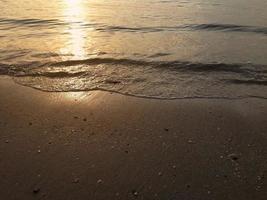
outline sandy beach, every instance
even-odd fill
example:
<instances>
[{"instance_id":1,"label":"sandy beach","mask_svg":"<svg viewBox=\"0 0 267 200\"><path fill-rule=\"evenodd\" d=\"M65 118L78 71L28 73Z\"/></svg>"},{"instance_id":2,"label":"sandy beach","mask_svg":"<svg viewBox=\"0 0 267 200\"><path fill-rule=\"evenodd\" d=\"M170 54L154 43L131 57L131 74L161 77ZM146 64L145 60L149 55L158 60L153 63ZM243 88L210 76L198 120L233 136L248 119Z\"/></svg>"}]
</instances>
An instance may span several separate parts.
<instances>
[{"instance_id":1,"label":"sandy beach","mask_svg":"<svg viewBox=\"0 0 267 200\"><path fill-rule=\"evenodd\" d=\"M267 193L266 178L267 162L267 117L267 100L256 99L228 100L212 99L168 100L144 99L97 91L89 92L48 93L18 85L11 78L1 77L0 82L0 159L0 199L7 200L45 199L56 200L92 199L96 200L129 199L181 199L200 200L205 199L228 200L261 200L266 199Z\"/></svg>"}]
</instances>

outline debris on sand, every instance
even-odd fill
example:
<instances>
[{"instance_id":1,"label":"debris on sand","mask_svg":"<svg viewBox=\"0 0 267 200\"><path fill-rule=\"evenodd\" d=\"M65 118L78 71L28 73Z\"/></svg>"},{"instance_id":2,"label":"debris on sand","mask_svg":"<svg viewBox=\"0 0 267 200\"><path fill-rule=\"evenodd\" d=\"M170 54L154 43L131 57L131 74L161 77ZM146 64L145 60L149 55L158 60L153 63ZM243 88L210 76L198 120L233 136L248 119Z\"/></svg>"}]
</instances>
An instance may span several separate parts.
<instances>
[{"instance_id":1,"label":"debris on sand","mask_svg":"<svg viewBox=\"0 0 267 200\"><path fill-rule=\"evenodd\" d=\"M79 183L80 179L79 178L75 178L73 181L73 183Z\"/></svg>"},{"instance_id":2,"label":"debris on sand","mask_svg":"<svg viewBox=\"0 0 267 200\"><path fill-rule=\"evenodd\" d=\"M132 194L134 197L138 197L139 194L138 193L136 190L132 190Z\"/></svg>"},{"instance_id":3,"label":"debris on sand","mask_svg":"<svg viewBox=\"0 0 267 200\"><path fill-rule=\"evenodd\" d=\"M40 188L39 187L35 187L33 190L33 193L36 194L40 192Z\"/></svg>"},{"instance_id":4,"label":"debris on sand","mask_svg":"<svg viewBox=\"0 0 267 200\"><path fill-rule=\"evenodd\" d=\"M233 153L231 154L229 154L228 156L232 161L236 161L240 158L239 157L237 154Z\"/></svg>"},{"instance_id":5,"label":"debris on sand","mask_svg":"<svg viewBox=\"0 0 267 200\"><path fill-rule=\"evenodd\" d=\"M190 138L187 142L190 144L196 144L194 143L196 142L191 139Z\"/></svg>"},{"instance_id":6,"label":"debris on sand","mask_svg":"<svg viewBox=\"0 0 267 200\"><path fill-rule=\"evenodd\" d=\"M118 80L107 79L106 81L105 79L105 83L110 84L118 84L122 82Z\"/></svg>"}]
</instances>

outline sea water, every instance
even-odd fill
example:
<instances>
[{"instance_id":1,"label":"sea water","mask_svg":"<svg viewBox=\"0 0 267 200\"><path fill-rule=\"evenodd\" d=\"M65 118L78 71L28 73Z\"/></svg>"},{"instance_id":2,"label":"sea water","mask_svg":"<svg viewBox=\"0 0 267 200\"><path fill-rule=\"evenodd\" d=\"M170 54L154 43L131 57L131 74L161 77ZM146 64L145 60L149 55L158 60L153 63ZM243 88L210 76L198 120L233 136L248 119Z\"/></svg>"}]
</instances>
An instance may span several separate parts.
<instances>
[{"instance_id":1,"label":"sea water","mask_svg":"<svg viewBox=\"0 0 267 200\"><path fill-rule=\"evenodd\" d=\"M115 0L53 0L49 1L39 0L0 0L0 74L12 76L16 82L27 86L46 91L81 91L102 90L137 96L169 99L174 98L244 98L250 97L267 98L267 1L261 0Z\"/></svg>"}]
</instances>

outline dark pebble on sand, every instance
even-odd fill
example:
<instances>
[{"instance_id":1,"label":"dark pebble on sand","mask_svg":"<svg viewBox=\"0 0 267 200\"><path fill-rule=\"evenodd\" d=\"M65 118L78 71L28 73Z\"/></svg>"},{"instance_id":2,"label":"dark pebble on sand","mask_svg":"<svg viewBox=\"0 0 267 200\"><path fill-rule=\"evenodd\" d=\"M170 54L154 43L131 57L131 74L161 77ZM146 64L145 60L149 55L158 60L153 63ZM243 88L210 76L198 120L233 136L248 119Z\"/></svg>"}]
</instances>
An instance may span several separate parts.
<instances>
[{"instance_id":1,"label":"dark pebble on sand","mask_svg":"<svg viewBox=\"0 0 267 200\"><path fill-rule=\"evenodd\" d=\"M83 121L87 121L86 117L85 119L84 117Z\"/></svg>"},{"instance_id":2,"label":"dark pebble on sand","mask_svg":"<svg viewBox=\"0 0 267 200\"><path fill-rule=\"evenodd\" d=\"M36 194L40 192L40 188L37 187L33 189L33 193Z\"/></svg>"},{"instance_id":3,"label":"dark pebble on sand","mask_svg":"<svg viewBox=\"0 0 267 200\"><path fill-rule=\"evenodd\" d=\"M233 153L231 154L228 155L228 156L231 160L236 161L239 159L238 155Z\"/></svg>"},{"instance_id":4,"label":"dark pebble on sand","mask_svg":"<svg viewBox=\"0 0 267 200\"><path fill-rule=\"evenodd\" d=\"M138 197L138 192L136 190L132 190L132 194L134 197Z\"/></svg>"},{"instance_id":5,"label":"dark pebble on sand","mask_svg":"<svg viewBox=\"0 0 267 200\"><path fill-rule=\"evenodd\" d=\"M32 126L32 122L29 122L29 125Z\"/></svg>"},{"instance_id":6,"label":"dark pebble on sand","mask_svg":"<svg viewBox=\"0 0 267 200\"><path fill-rule=\"evenodd\" d=\"M80 179L79 181L79 178L75 178L73 181L73 183L79 183Z\"/></svg>"},{"instance_id":7,"label":"dark pebble on sand","mask_svg":"<svg viewBox=\"0 0 267 200\"><path fill-rule=\"evenodd\" d=\"M121 83L121 81L115 80L105 80L105 83L112 84L117 84Z\"/></svg>"},{"instance_id":8,"label":"dark pebble on sand","mask_svg":"<svg viewBox=\"0 0 267 200\"><path fill-rule=\"evenodd\" d=\"M170 130L167 128L163 129L168 132Z\"/></svg>"}]
</instances>

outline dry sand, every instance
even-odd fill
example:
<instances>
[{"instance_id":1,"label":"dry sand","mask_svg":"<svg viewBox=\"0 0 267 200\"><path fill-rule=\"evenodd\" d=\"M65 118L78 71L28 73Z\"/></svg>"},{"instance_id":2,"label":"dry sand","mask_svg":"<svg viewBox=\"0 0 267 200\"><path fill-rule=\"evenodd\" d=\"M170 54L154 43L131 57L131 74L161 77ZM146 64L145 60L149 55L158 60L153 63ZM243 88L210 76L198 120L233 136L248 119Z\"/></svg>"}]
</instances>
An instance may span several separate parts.
<instances>
[{"instance_id":1,"label":"dry sand","mask_svg":"<svg viewBox=\"0 0 267 200\"><path fill-rule=\"evenodd\" d=\"M23 200L38 199L61 200L101 200L126 199L201 200L267 200L267 187L266 183L267 167L267 101L259 99L227 100L213 99L167 100L144 99L103 92L52 93L43 92L15 84L10 78L2 77L0 83L0 200Z\"/></svg>"}]
</instances>

